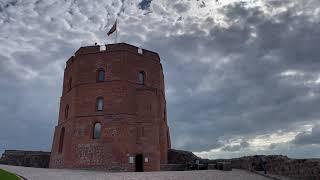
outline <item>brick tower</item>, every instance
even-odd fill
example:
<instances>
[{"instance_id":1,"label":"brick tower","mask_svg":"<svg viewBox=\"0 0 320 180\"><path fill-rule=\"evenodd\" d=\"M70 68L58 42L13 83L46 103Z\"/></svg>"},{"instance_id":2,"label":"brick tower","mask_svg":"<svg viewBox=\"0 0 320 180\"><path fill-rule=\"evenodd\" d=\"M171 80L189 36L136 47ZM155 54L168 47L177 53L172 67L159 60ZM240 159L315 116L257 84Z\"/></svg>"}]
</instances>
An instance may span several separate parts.
<instances>
[{"instance_id":1,"label":"brick tower","mask_svg":"<svg viewBox=\"0 0 320 180\"><path fill-rule=\"evenodd\" d=\"M170 136L167 122L163 72L159 54L123 43L106 45L104 49L99 46L82 47L67 61L64 76L63 89L61 98L58 124L55 128L50 163L50 168L73 168L94 169L116 171L155 171L160 170L160 164L167 164L167 152L170 147Z\"/></svg>"}]
</instances>

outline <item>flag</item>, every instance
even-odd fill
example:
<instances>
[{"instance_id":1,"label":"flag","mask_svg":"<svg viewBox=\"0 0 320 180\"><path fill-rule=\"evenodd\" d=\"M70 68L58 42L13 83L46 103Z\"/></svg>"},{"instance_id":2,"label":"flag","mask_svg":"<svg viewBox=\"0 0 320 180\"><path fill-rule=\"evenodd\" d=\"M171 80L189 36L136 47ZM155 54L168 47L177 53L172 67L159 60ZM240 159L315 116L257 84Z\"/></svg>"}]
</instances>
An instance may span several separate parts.
<instances>
[{"instance_id":1,"label":"flag","mask_svg":"<svg viewBox=\"0 0 320 180\"><path fill-rule=\"evenodd\" d=\"M115 30L116 32L117 27L117 19L107 34L108 36L111 35Z\"/></svg>"}]
</instances>

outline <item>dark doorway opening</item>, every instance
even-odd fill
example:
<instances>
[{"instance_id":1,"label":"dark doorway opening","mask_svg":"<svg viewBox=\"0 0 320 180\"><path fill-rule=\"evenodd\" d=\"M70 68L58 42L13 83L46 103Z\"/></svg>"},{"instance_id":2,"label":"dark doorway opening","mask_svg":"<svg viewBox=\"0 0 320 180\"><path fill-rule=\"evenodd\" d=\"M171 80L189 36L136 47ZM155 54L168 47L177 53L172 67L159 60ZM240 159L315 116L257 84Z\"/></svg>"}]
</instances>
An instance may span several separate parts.
<instances>
[{"instance_id":1,"label":"dark doorway opening","mask_svg":"<svg viewBox=\"0 0 320 180\"><path fill-rule=\"evenodd\" d=\"M136 172L143 172L143 155L141 154L137 154L135 158Z\"/></svg>"},{"instance_id":2,"label":"dark doorway opening","mask_svg":"<svg viewBox=\"0 0 320 180\"><path fill-rule=\"evenodd\" d=\"M25 158L25 165L26 167L30 167L30 158Z\"/></svg>"}]
</instances>

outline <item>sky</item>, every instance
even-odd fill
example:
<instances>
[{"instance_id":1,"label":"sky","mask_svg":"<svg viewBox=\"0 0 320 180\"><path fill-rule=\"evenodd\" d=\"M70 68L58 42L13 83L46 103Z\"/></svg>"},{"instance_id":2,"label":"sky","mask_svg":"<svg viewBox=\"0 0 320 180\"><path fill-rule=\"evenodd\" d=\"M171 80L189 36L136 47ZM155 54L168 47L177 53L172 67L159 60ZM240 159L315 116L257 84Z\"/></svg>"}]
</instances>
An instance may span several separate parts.
<instances>
[{"instance_id":1,"label":"sky","mask_svg":"<svg viewBox=\"0 0 320 180\"><path fill-rule=\"evenodd\" d=\"M259 154L277 154L286 155L292 158L320 158L320 53L319 49L320 35L320 0L145 0L0 0L0 153L7 149L38 150L51 151L53 131L58 119L58 113L65 62L80 46L114 43L115 36L106 37L106 32L118 18L118 41L142 47L159 53L162 61L165 77L168 120L173 148L191 151L202 158L228 158Z\"/></svg>"}]
</instances>

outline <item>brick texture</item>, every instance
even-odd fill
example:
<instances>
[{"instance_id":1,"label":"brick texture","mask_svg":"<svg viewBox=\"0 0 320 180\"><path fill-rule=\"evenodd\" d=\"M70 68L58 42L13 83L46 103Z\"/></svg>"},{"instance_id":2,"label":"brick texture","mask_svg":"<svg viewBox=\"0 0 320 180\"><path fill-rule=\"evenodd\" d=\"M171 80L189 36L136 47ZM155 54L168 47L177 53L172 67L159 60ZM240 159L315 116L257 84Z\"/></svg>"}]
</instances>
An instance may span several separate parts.
<instances>
[{"instance_id":1,"label":"brick texture","mask_svg":"<svg viewBox=\"0 0 320 180\"><path fill-rule=\"evenodd\" d=\"M164 78L159 56L158 54L144 49L142 54L138 54L138 48L124 43L116 44L107 45L105 50L101 51L99 46L82 47L67 61L64 75L63 90L60 104L60 108L58 124L55 128L50 161L50 168L69 168L92 169L116 171L135 171L135 162L130 163L129 159L139 154L143 154L143 167L145 171L156 171L160 170L160 164L167 164L167 153L170 146L170 136L169 129L167 125L165 91L164 90ZM94 123L101 123L101 137L98 139L93 139ZM96 104L97 97L103 97L104 101L103 111L97 111ZM105 80L102 82L97 82L97 71L102 68L105 72ZM142 70L145 74L145 84L138 84L138 75ZM59 152L59 146L62 146L61 152ZM63 127L66 131L61 133Z\"/></svg>"}]
</instances>

